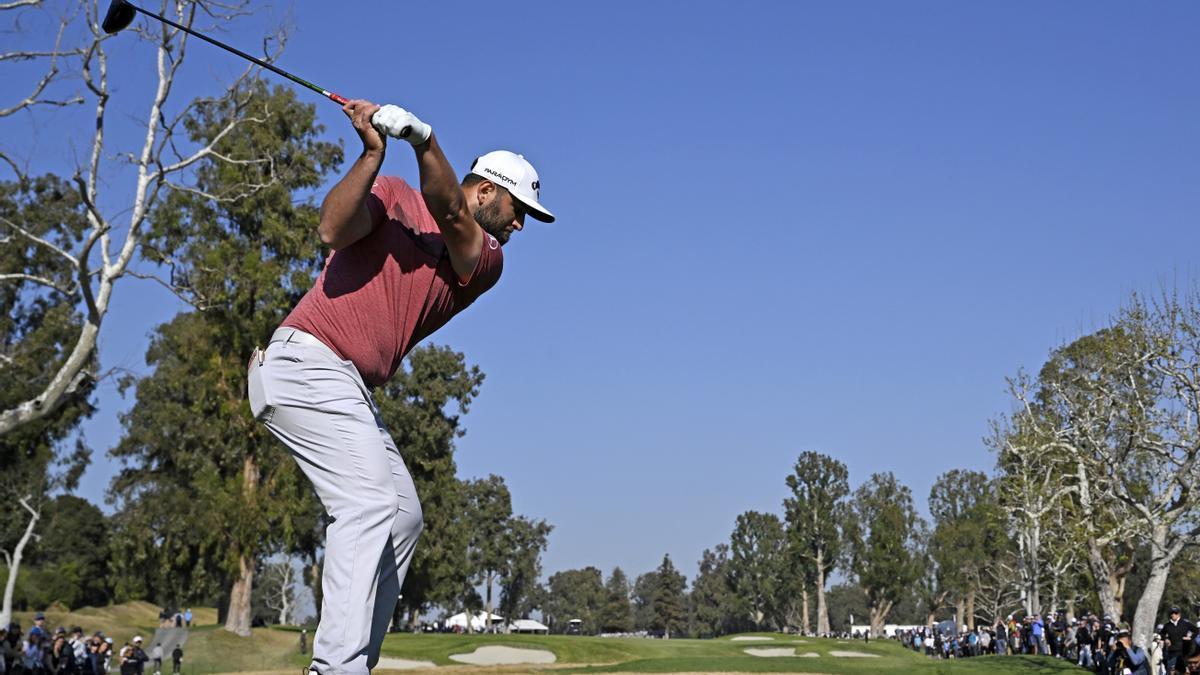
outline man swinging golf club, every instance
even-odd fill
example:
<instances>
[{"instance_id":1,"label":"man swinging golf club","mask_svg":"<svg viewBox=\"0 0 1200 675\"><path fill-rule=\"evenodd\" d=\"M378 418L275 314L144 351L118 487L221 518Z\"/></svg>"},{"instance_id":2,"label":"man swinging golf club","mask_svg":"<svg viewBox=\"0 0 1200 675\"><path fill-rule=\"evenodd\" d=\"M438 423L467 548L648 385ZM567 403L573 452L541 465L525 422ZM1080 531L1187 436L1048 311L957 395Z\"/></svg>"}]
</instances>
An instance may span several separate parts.
<instances>
[{"instance_id":1,"label":"man swinging golf club","mask_svg":"<svg viewBox=\"0 0 1200 675\"><path fill-rule=\"evenodd\" d=\"M333 249L317 281L273 334L265 351L256 349L250 363L249 398L253 414L290 449L332 519L326 533L321 620L314 639L311 669L324 675L368 672L378 661L381 645L422 527L422 510L410 475L376 409L370 392L393 376L406 353L495 284L502 272L502 246L529 216L550 223L555 217L539 204L539 180L533 168L522 156L498 150L479 157L460 184L429 126L401 108L351 99L343 107L363 143L363 153L324 199L318 231L323 242ZM419 192L398 178L378 175L385 154L386 136L402 138L413 146L420 172Z\"/></svg>"}]
</instances>

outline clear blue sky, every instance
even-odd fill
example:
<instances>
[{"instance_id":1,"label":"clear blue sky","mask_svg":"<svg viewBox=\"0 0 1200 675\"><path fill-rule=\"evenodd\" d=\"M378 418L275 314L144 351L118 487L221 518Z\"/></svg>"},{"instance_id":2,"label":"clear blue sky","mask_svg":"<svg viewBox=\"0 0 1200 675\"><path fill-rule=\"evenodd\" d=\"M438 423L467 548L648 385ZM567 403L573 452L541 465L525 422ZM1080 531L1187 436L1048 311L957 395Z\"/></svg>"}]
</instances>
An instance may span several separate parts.
<instances>
[{"instance_id":1,"label":"clear blue sky","mask_svg":"<svg viewBox=\"0 0 1200 675\"><path fill-rule=\"evenodd\" d=\"M1103 2L715 2L303 3L261 12L222 37L255 50L265 25L289 17L295 27L280 65L340 93L404 105L432 124L456 167L497 146L523 152L541 173L543 202L560 218L554 225L531 224L506 247L506 273L497 287L437 335L488 373L457 453L461 476L503 475L511 487L516 511L554 524L545 571L590 565L646 572L667 552L690 578L702 550L726 539L739 512L778 509L790 467L801 450L825 451L848 464L854 486L875 471L894 471L924 504L934 476L952 468L990 469L994 460L981 442L990 418L1008 409L1004 378L1023 367L1036 369L1052 347L1101 325L1130 293L1195 280L1200 224L1199 4ZM173 299L144 282L122 283L102 337L102 363L140 369L148 331L179 309ZM113 472L102 453L119 437L116 415L128 406L109 385L85 434L99 452L81 494L98 501ZM181 101L212 89L239 65L223 53L195 43ZM125 36L111 43L120 84L130 94L149 83L153 56L147 46ZM330 137L358 143L337 107L313 96ZM393 143L385 170L415 180L408 147Z\"/></svg>"}]
</instances>

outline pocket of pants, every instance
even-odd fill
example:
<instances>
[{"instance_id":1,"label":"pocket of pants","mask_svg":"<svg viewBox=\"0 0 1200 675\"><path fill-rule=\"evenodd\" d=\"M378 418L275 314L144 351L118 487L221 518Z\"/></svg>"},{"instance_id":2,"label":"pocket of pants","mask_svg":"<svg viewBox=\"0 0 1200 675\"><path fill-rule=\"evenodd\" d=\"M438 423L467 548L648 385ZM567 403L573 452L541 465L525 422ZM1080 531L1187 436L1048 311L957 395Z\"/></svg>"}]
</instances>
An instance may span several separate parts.
<instances>
[{"instance_id":1,"label":"pocket of pants","mask_svg":"<svg viewBox=\"0 0 1200 675\"><path fill-rule=\"evenodd\" d=\"M256 420L267 421L274 409L267 401L266 390L263 380L263 364L261 350L257 348L251 358L248 371L248 399L252 415Z\"/></svg>"}]
</instances>

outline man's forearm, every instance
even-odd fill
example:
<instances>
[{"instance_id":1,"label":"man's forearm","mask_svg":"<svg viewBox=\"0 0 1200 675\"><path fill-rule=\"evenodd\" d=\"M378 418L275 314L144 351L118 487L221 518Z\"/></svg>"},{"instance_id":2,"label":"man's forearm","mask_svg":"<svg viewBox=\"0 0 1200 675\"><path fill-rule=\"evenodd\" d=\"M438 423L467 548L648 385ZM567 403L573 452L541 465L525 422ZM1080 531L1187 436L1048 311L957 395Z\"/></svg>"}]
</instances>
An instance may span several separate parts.
<instances>
[{"instance_id":1,"label":"man's forearm","mask_svg":"<svg viewBox=\"0 0 1200 675\"><path fill-rule=\"evenodd\" d=\"M444 235L448 234L447 229L454 230L460 223L465 207L465 199L457 177L441 149L435 136L431 134L427 142L414 147L418 164L420 176L421 192L427 208Z\"/></svg>"},{"instance_id":2,"label":"man's forearm","mask_svg":"<svg viewBox=\"0 0 1200 675\"><path fill-rule=\"evenodd\" d=\"M336 249L350 244L369 233L371 226L371 217L366 201L384 158L384 151L367 150L362 153L345 176L330 190L322 204L319 231L322 242Z\"/></svg>"}]
</instances>

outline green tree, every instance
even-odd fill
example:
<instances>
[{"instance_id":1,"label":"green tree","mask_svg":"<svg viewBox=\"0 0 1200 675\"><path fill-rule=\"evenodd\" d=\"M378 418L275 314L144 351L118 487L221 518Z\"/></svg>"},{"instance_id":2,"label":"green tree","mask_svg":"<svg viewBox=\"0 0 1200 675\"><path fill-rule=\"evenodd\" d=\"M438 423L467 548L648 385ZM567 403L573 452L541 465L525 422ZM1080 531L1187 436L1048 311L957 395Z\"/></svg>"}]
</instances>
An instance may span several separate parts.
<instances>
[{"instance_id":1,"label":"green tree","mask_svg":"<svg viewBox=\"0 0 1200 675\"><path fill-rule=\"evenodd\" d=\"M640 575L635 580L632 587L631 594L633 613L634 629L638 631L647 631L652 630L655 616L654 603L658 586L657 569Z\"/></svg>"},{"instance_id":2,"label":"green tree","mask_svg":"<svg viewBox=\"0 0 1200 675\"><path fill-rule=\"evenodd\" d=\"M311 284L321 259L316 235L317 209L294 193L315 188L342 159L340 147L319 140L314 105L298 103L292 90L251 80L230 100L197 99L183 124L193 143L214 145L214 152L200 160L193 184L176 188L153 212L142 255L170 270L170 280L165 282L202 311L182 314L158 329L145 358L155 373L136 382L136 403L122 419L125 435L110 454L124 463L109 492L120 508L116 517L118 593L170 603L186 603L220 596L226 629L243 636L250 633L253 580L261 559L273 553L294 551L308 537L321 511L309 484L283 446L250 417L246 396L246 356L281 320Z\"/></svg>"},{"instance_id":3,"label":"green tree","mask_svg":"<svg viewBox=\"0 0 1200 675\"><path fill-rule=\"evenodd\" d=\"M936 478L929 497L929 508L934 527L928 550L936 566L941 588L954 595L956 602L956 622L973 630L976 616L975 599L982 582L980 575L990 556L997 553L990 546L998 521L998 506L994 486L987 476L981 472L955 469L942 474Z\"/></svg>"},{"instance_id":4,"label":"green tree","mask_svg":"<svg viewBox=\"0 0 1200 675\"><path fill-rule=\"evenodd\" d=\"M825 597L825 585L828 575L840 557L842 549L842 537L840 529L846 507L845 501L849 494L848 471L844 464L829 456L810 451L801 453L794 466L793 473L785 478L792 495L784 500L785 516L794 551L811 564L817 603L817 633L828 633L830 629Z\"/></svg>"},{"instance_id":5,"label":"green tree","mask_svg":"<svg viewBox=\"0 0 1200 675\"><path fill-rule=\"evenodd\" d=\"M665 638L669 639L674 631L677 634L685 629L687 618L686 577L676 570L668 555L664 555L663 561L656 571L651 629L663 632Z\"/></svg>"},{"instance_id":6,"label":"green tree","mask_svg":"<svg viewBox=\"0 0 1200 675\"><path fill-rule=\"evenodd\" d=\"M582 621L581 631L585 634L594 634L598 632L600 610L604 602L605 592L601 571L594 567L589 566L582 569L560 571L551 576L548 581L546 605L544 611L549 620L548 624L555 633L564 633L571 619L578 619Z\"/></svg>"},{"instance_id":7,"label":"green tree","mask_svg":"<svg viewBox=\"0 0 1200 675\"><path fill-rule=\"evenodd\" d=\"M692 591L689 595L693 625L693 632L699 637L715 637L736 631L744 621L739 621L738 610L728 582L729 548L728 544L720 543L713 549L705 549L702 554L697 575L692 584Z\"/></svg>"},{"instance_id":8,"label":"green tree","mask_svg":"<svg viewBox=\"0 0 1200 675\"><path fill-rule=\"evenodd\" d=\"M508 524L512 516L511 495L502 478L493 474L487 478L467 482L465 518L470 527L468 540L467 557L472 583L483 583L485 591L485 610L488 615L487 630L493 630L490 618L493 612L493 584L507 566L511 550L508 536Z\"/></svg>"},{"instance_id":9,"label":"green tree","mask_svg":"<svg viewBox=\"0 0 1200 675\"><path fill-rule=\"evenodd\" d=\"M620 567L615 567L613 571L605 585L605 594L598 620L599 627L602 632L628 632L633 630L633 613L630 599L631 585L626 575Z\"/></svg>"},{"instance_id":10,"label":"green tree","mask_svg":"<svg viewBox=\"0 0 1200 675\"><path fill-rule=\"evenodd\" d=\"M468 365L463 354L443 346L421 346L409 353L403 366L388 383L376 391L376 401L382 419L389 430L411 476L422 504L424 528L405 579L397 609L396 625L406 623L400 615L406 613L409 627L415 626L420 615L432 605L458 606L469 586L469 569L465 564L469 523L462 517L466 504L464 485L456 477L455 440L465 433L461 417L467 413L485 377L477 366Z\"/></svg>"},{"instance_id":11,"label":"green tree","mask_svg":"<svg viewBox=\"0 0 1200 675\"><path fill-rule=\"evenodd\" d=\"M782 523L776 515L749 511L738 516L731 536L729 568L730 585L744 615L749 617L756 627L779 626L781 619L778 613L784 599L780 594L786 583L787 565L786 554L788 542Z\"/></svg>"},{"instance_id":12,"label":"green tree","mask_svg":"<svg viewBox=\"0 0 1200 675\"><path fill-rule=\"evenodd\" d=\"M538 587L538 579L541 575L541 553L545 551L552 526L543 521L530 519L523 516L511 517L505 527L506 552L504 564L500 574L501 595L500 600L500 613L511 619L526 617L537 607L541 599Z\"/></svg>"},{"instance_id":13,"label":"green tree","mask_svg":"<svg viewBox=\"0 0 1200 675\"><path fill-rule=\"evenodd\" d=\"M911 594L911 586L921 573L918 545L922 521L916 513L909 488L901 484L890 472L873 474L857 490L848 510L846 524L846 541L850 542L851 570L866 596L872 635L879 635L885 621L894 606Z\"/></svg>"}]
</instances>

